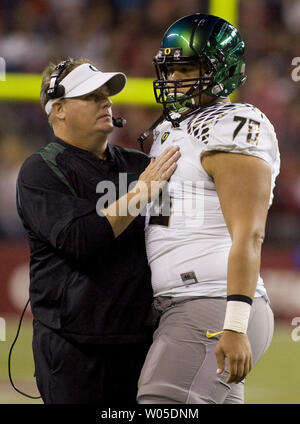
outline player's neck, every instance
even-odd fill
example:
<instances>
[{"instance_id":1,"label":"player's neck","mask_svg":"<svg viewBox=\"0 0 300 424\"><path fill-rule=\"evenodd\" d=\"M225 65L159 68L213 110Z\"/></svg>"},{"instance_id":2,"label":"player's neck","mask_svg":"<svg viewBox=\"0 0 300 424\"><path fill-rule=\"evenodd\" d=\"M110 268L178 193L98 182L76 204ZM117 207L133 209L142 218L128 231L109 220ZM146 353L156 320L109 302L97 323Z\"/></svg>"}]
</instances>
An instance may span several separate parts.
<instances>
[{"instance_id":1,"label":"player's neck","mask_svg":"<svg viewBox=\"0 0 300 424\"><path fill-rule=\"evenodd\" d=\"M210 105L218 103L232 103L228 95L226 98L214 98L211 96L206 95L208 96L204 99L205 101L200 105L203 107L207 106L205 105Z\"/></svg>"},{"instance_id":2,"label":"player's neck","mask_svg":"<svg viewBox=\"0 0 300 424\"><path fill-rule=\"evenodd\" d=\"M217 99L216 103L219 102L227 103L231 103L231 101L228 95L227 97L223 99L219 98Z\"/></svg>"}]
</instances>

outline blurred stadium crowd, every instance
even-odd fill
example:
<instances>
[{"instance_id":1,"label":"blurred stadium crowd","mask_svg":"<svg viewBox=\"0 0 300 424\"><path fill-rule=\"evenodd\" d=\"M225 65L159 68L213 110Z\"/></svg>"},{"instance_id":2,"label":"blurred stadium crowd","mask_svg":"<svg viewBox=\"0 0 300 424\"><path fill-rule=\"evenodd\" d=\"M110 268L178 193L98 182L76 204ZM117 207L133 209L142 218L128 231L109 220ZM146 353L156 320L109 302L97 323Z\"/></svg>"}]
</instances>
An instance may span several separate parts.
<instances>
[{"instance_id":1,"label":"blurred stadium crowd","mask_svg":"<svg viewBox=\"0 0 300 424\"><path fill-rule=\"evenodd\" d=\"M129 77L155 77L152 59L158 49L161 38L166 27L180 17L191 13L208 11L208 1L192 0L185 2L180 0L34 0L0 0L0 56L6 60L7 72L21 72L40 73L49 61L57 62L67 56L88 58L93 61L104 71L122 71ZM274 203L270 211L266 242L273 245L300 246L300 228L299 224L300 202L300 83L292 80L292 58L300 56L300 2L296 0L241 0L238 27L246 43L246 67L248 79L239 92L238 101L255 104L269 117L275 128L279 139L282 160L281 173L278 179ZM24 235L15 208L15 182L20 165L29 154L47 143L51 136L46 117L38 104L0 102L0 238L5 239L21 239ZM111 138L111 142L131 148L139 148L136 139L158 116L160 112L158 108L124 107L114 107L115 116L123 115L128 121L126 129L116 129ZM151 147L148 141L146 149Z\"/></svg>"}]
</instances>

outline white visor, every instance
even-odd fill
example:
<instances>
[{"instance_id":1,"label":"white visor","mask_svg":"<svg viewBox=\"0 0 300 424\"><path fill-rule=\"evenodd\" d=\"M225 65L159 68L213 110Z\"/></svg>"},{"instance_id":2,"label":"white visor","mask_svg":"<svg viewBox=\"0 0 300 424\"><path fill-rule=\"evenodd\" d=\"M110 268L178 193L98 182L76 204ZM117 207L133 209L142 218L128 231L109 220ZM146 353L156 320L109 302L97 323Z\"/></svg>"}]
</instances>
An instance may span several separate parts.
<instances>
[{"instance_id":1,"label":"white visor","mask_svg":"<svg viewBox=\"0 0 300 424\"><path fill-rule=\"evenodd\" d=\"M92 92L106 84L109 92L109 97L117 94L122 91L126 84L126 76L122 73L108 73L99 71L96 67L88 63L85 63L77 67L58 83L64 86L65 90L64 95L60 99L65 98L69 98L78 97ZM45 110L48 116L51 112L53 103L55 103L59 98L48 100L45 106Z\"/></svg>"}]
</instances>

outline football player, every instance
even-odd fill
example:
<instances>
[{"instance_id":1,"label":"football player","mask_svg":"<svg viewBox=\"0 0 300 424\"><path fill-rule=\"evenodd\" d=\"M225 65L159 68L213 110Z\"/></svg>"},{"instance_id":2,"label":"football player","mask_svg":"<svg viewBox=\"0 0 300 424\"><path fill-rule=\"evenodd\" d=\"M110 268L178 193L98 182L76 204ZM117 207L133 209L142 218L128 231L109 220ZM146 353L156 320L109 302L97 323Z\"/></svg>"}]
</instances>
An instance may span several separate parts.
<instances>
[{"instance_id":1,"label":"football player","mask_svg":"<svg viewBox=\"0 0 300 424\"><path fill-rule=\"evenodd\" d=\"M236 28L221 18L212 15L194 14L180 19L170 26L163 37L161 47L153 60L158 78L154 82L155 100L163 106L163 119L154 131L154 141L150 155L156 157L169 146L180 145L181 156L176 170L169 180L168 196L163 192L159 203L153 202L146 228L146 244L148 258L152 273L152 284L155 298L153 306L161 317L139 380L138 403L244 403L244 379L269 346L273 334L274 318L260 272L261 251L268 209L272 202L275 179L279 172L280 159L275 131L267 116L253 105L230 102L229 95L245 81L244 43Z\"/></svg>"}]
</instances>

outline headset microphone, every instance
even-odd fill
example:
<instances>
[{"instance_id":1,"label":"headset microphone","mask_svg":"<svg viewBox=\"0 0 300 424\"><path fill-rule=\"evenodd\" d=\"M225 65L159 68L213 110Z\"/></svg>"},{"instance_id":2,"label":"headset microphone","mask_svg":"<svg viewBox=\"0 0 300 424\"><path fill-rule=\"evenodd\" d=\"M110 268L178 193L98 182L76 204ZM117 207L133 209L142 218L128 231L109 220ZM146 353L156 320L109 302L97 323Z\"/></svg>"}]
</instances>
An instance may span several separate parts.
<instances>
[{"instance_id":1,"label":"headset microphone","mask_svg":"<svg viewBox=\"0 0 300 424\"><path fill-rule=\"evenodd\" d=\"M113 124L116 128L117 127L121 128L125 126L127 121L124 118L120 117L116 118L112 117Z\"/></svg>"}]
</instances>

